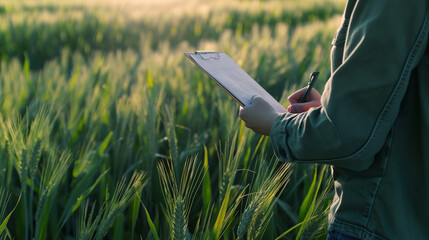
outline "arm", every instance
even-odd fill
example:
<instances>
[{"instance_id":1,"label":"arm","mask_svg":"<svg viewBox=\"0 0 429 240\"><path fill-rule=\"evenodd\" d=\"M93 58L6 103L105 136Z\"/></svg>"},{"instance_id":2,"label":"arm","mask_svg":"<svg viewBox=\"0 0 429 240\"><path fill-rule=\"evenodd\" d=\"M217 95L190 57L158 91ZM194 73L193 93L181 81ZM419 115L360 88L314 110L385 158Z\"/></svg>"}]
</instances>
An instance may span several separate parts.
<instances>
[{"instance_id":1,"label":"arm","mask_svg":"<svg viewBox=\"0 0 429 240\"><path fill-rule=\"evenodd\" d=\"M332 74L331 78L327 81L321 100L322 106L304 113L295 115L288 113L284 114L275 121L271 133L271 138L277 156L281 159L287 161L318 162L325 163L358 171L368 168L372 163L374 156L381 148L400 110L400 104L406 90L411 71L416 65L426 46L428 31L426 15L428 7L428 1L413 0L411 2L400 0L388 1L358 1L354 6L345 40L342 63Z\"/></svg>"},{"instance_id":2,"label":"arm","mask_svg":"<svg viewBox=\"0 0 429 240\"><path fill-rule=\"evenodd\" d=\"M286 161L309 162L318 162L338 166L357 171L367 169L372 163L373 157L381 148L400 110L400 104L406 90L411 71L415 67L425 48L427 40L429 22L426 18L428 6L428 1L415 0L408 1L396 0L388 1L357 1L346 34L342 63L332 74L325 86L321 101L322 106L300 114L285 113L276 118L272 127L270 135L276 155L282 160Z\"/></svg>"}]
</instances>

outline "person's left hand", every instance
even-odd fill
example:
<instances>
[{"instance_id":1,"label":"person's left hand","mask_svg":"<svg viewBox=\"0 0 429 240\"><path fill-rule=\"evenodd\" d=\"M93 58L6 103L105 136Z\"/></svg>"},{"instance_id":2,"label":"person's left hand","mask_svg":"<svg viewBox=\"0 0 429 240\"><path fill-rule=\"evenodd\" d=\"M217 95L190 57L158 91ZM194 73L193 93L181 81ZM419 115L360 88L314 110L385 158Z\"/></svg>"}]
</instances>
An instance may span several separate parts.
<instances>
[{"instance_id":1,"label":"person's left hand","mask_svg":"<svg viewBox=\"0 0 429 240\"><path fill-rule=\"evenodd\" d=\"M250 105L240 109L239 115L241 119L245 122L245 126L251 129L257 133L265 135L269 135L273 124L276 119L281 113L275 111L275 109L266 101L262 98L258 96L253 96Z\"/></svg>"}]
</instances>

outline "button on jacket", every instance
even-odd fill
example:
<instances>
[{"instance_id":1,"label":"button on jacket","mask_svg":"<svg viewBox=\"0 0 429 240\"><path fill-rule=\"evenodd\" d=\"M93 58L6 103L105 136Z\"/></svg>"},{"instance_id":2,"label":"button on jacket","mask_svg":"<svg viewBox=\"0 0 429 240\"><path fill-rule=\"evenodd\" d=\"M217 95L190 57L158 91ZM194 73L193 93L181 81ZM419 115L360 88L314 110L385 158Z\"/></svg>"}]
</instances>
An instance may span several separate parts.
<instances>
[{"instance_id":1,"label":"button on jacket","mask_svg":"<svg viewBox=\"0 0 429 240\"><path fill-rule=\"evenodd\" d=\"M332 172L335 183L335 194L328 220L331 228L341 233L363 239L429 239L429 122L429 50L428 46L429 24L429 0L348 0L344 14L342 23L334 39L331 54L331 77L327 80L322 96L322 106L300 114L285 113L277 118L272 128L270 136L276 156L282 161L295 162L313 162L332 165Z\"/></svg>"}]
</instances>

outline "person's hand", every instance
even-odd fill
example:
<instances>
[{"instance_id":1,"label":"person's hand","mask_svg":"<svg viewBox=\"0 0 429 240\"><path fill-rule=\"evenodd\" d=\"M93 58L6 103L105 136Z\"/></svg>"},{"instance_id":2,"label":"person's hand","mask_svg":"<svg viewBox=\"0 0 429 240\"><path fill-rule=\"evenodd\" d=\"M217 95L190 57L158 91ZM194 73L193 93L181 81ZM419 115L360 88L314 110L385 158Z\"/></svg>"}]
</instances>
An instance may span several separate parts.
<instances>
[{"instance_id":1,"label":"person's hand","mask_svg":"<svg viewBox=\"0 0 429 240\"><path fill-rule=\"evenodd\" d=\"M239 115L241 119L245 122L245 126L251 129L257 133L265 135L269 135L273 124L276 119L281 113L275 111L275 109L266 101L262 98L258 96L253 96L250 105L240 109Z\"/></svg>"},{"instance_id":2,"label":"person's hand","mask_svg":"<svg viewBox=\"0 0 429 240\"><path fill-rule=\"evenodd\" d=\"M294 93L290 96L289 96L288 100L291 105L287 108L288 112L293 113L300 113L308 111L309 109L313 107L317 107L321 106L321 95L314 89L311 90L307 98L307 101L303 103L299 103L307 88L303 88Z\"/></svg>"}]
</instances>

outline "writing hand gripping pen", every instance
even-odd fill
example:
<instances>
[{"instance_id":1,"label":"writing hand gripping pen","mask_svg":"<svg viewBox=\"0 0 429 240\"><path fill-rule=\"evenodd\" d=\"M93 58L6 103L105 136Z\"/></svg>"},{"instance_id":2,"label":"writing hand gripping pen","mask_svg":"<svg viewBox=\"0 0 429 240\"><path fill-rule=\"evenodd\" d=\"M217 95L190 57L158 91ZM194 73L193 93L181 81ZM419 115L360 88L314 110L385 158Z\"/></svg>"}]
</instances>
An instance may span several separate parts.
<instances>
[{"instance_id":1,"label":"writing hand gripping pen","mask_svg":"<svg viewBox=\"0 0 429 240\"><path fill-rule=\"evenodd\" d=\"M310 80L308 84L308 86L300 101L300 103L302 103L306 102L307 98L313 87L319 75L319 72L313 72L310 76Z\"/></svg>"},{"instance_id":2,"label":"writing hand gripping pen","mask_svg":"<svg viewBox=\"0 0 429 240\"><path fill-rule=\"evenodd\" d=\"M313 90L313 87L317 78L319 74L320 73L316 72L312 74L311 74L309 83L307 88L303 88L299 90L291 95L290 95L288 99L290 104L287 110L291 113L300 113L308 111L310 108L315 107L319 107L321 104L321 95L315 90Z\"/></svg>"}]
</instances>

